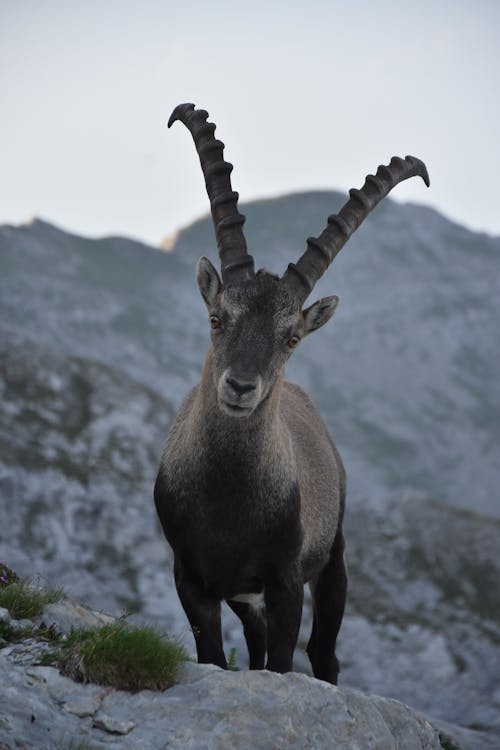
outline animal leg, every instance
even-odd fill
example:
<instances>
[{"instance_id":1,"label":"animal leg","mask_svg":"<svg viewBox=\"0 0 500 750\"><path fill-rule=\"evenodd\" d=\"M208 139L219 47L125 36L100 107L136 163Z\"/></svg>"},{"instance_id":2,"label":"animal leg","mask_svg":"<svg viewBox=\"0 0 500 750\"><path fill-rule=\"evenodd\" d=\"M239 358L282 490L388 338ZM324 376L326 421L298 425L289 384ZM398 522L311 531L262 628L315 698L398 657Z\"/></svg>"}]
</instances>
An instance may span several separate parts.
<instances>
[{"instance_id":1,"label":"animal leg","mask_svg":"<svg viewBox=\"0 0 500 750\"><path fill-rule=\"evenodd\" d=\"M268 635L268 655L266 668L272 671L284 673L292 670L293 655L297 641L302 612L303 598L303 584L302 575L298 567L281 579L265 583L265 595Z\"/></svg>"},{"instance_id":2,"label":"animal leg","mask_svg":"<svg viewBox=\"0 0 500 750\"><path fill-rule=\"evenodd\" d=\"M314 676L336 685L338 677L339 665L335 650L337 637L342 621L345 605L347 585L347 576L344 559L344 537L339 526L331 551L329 560L311 587L314 613L312 633L307 647L307 651L312 667Z\"/></svg>"},{"instance_id":3,"label":"animal leg","mask_svg":"<svg viewBox=\"0 0 500 750\"><path fill-rule=\"evenodd\" d=\"M240 619L243 625L244 633L249 655L249 669L264 669L266 652L267 631L265 615L265 611L262 606L255 606L241 601L227 600L227 602L230 607Z\"/></svg>"},{"instance_id":4,"label":"animal leg","mask_svg":"<svg viewBox=\"0 0 500 750\"><path fill-rule=\"evenodd\" d=\"M221 623L220 600L207 594L186 571L180 560L176 557L174 563L174 575L178 594L192 629L196 644L198 660L199 663L212 663L227 670L227 663L223 649Z\"/></svg>"}]
</instances>

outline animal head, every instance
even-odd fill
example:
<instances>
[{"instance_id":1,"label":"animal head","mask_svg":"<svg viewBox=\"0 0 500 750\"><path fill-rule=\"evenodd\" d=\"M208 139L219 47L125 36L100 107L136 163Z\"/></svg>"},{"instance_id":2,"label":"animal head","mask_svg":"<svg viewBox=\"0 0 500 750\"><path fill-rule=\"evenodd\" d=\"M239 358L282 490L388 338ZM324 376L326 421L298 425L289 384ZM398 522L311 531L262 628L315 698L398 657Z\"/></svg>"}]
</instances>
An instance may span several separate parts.
<instances>
[{"instance_id":1,"label":"animal head","mask_svg":"<svg viewBox=\"0 0 500 750\"><path fill-rule=\"evenodd\" d=\"M223 412L231 416L242 417L249 416L270 393L282 374L285 363L302 339L309 333L324 324L333 315L339 299L335 296L322 299L303 311L296 296L292 295L278 277L262 270L241 284L224 284L210 261L203 257L198 263L198 284L208 312L213 351L212 364L212 374L217 392L219 405Z\"/></svg>"},{"instance_id":2,"label":"animal head","mask_svg":"<svg viewBox=\"0 0 500 750\"><path fill-rule=\"evenodd\" d=\"M393 157L388 166L380 166L375 175L368 175L362 188L350 190L350 198L339 213L328 217L327 226L319 236L307 238L307 249L296 263L289 264L281 278L262 270L255 272L253 258L248 252L243 230L245 218L237 209L238 193L232 190L230 175L233 166L223 159L224 144L214 137L215 124L207 121L208 113L190 104L181 104L172 112L168 126L179 120L190 130L199 156L209 198L221 263L221 277L208 258L202 258L198 265L198 285L208 311L213 347L212 374L220 408L225 414L236 417L248 417L266 399L281 376L286 361L305 335L319 328L331 318L338 304L338 296L325 297L303 310L305 301L336 255L370 212L400 181L419 175L428 187L429 180L425 164L415 157Z\"/></svg>"}]
</instances>

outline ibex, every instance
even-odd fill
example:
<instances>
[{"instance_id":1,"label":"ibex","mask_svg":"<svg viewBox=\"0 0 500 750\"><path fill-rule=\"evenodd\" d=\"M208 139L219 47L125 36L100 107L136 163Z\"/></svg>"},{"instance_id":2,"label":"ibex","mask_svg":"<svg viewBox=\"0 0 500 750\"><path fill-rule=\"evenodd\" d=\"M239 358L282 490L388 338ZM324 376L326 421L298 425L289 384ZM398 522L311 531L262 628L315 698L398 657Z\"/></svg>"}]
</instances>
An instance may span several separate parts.
<instances>
[{"instance_id":1,"label":"ibex","mask_svg":"<svg viewBox=\"0 0 500 750\"><path fill-rule=\"evenodd\" d=\"M221 635L220 603L225 600L242 621L249 654L249 669L268 669L282 673L290 671L302 614L304 583L310 583L313 602L313 626L307 649L315 677L337 684L339 666L335 651L345 603L347 583L342 526L345 502L345 475L340 456L310 398L300 387L283 379L285 363L304 337L328 322L339 303L336 296L325 297L303 310L303 303L344 244L379 201L400 181L418 175L429 185L426 167L417 157L393 158L388 166L380 166L360 190L352 189L349 199L338 214L328 217L328 224L319 237L307 239L307 248L296 264L290 263L282 278L263 270L255 272L242 229L245 219L237 209L238 193L232 191L230 176L233 166L223 159L224 144L214 137L215 125L207 121L208 112L183 103L174 110L168 124L180 119L193 136L205 179L221 262L221 277L207 257L198 261L197 284L208 311L211 339L199 385L189 393L169 432L155 486L155 503L163 531L174 552L174 575L178 594L194 634L199 662L227 667Z\"/></svg>"}]
</instances>

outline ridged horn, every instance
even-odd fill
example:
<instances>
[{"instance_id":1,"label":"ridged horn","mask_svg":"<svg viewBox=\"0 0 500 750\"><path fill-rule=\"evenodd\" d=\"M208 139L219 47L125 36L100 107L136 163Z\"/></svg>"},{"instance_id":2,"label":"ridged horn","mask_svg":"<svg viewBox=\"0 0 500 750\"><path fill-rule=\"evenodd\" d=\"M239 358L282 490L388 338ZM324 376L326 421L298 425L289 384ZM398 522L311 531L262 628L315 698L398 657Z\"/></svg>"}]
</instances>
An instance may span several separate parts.
<instances>
[{"instance_id":1,"label":"ridged horn","mask_svg":"<svg viewBox=\"0 0 500 750\"><path fill-rule=\"evenodd\" d=\"M303 302L311 292L314 286L353 233L376 206L398 183L414 176L420 176L429 188L430 182L425 164L416 157L406 156L405 158L393 157L388 166L383 165L379 166L375 175L368 175L362 188L349 190L350 198L337 214L329 216L327 226L319 237L311 237L307 239L307 248L296 264L290 263L282 279L291 292Z\"/></svg>"},{"instance_id":2,"label":"ridged horn","mask_svg":"<svg viewBox=\"0 0 500 750\"><path fill-rule=\"evenodd\" d=\"M212 215L221 263L221 271L224 284L236 284L254 277L254 262L252 256L248 254L246 242L242 228L245 218L237 209L238 193L232 190L230 176L233 166L223 158L224 143L214 138L215 124L207 122L208 112L201 109L195 109L195 105L191 103L177 105L167 123L169 128L178 119L188 128L192 136L200 161L210 202Z\"/></svg>"}]
</instances>

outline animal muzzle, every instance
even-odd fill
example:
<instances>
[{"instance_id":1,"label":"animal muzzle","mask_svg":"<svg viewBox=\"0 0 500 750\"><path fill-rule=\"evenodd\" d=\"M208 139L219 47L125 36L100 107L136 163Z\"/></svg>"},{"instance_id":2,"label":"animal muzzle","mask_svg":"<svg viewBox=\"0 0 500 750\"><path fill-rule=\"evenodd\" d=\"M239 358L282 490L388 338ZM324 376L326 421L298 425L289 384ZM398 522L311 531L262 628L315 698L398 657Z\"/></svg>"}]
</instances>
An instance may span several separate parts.
<instances>
[{"instance_id":1,"label":"animal muzzle","mask_svg":"<svg viewBox=\"0 0 500 750\"><path fill-rule=\"evenodd\" d=\"M231 370L227 369L222 375L219 380L218 389L218 399L221 410L227 415L238 418L250 416L260 402L262 394L262 379L259 375L252 378L244 378L235 374Z\"/></svg>"}]
</instances>

